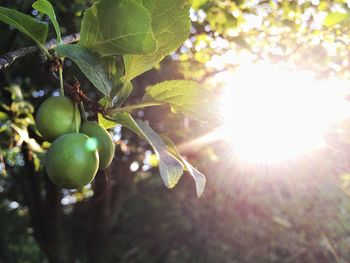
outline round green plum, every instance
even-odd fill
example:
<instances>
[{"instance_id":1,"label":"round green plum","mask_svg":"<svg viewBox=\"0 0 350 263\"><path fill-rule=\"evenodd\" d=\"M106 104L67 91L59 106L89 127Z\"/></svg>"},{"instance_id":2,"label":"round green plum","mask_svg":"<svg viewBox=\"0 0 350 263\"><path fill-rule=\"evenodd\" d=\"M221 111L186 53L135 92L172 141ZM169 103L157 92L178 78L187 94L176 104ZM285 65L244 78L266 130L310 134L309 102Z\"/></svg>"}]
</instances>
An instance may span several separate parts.
<instances>
[{"instance_id":1,"label":"round green plum","mask_svg":"<svg viewBox=\"0 0 350 263\"><path fill-rule=\"evenodd\" d=\"M89 136L91 138L96 140L99 156L100 163L99 165L99 169L102 170L106 169L111 163L114 156L115 150L115 145L113 141L111 136L106 129L100 126L97 122L93 121L87 121L82 123L81 127L80 132L85 134Z\"/></svg>"},{"instance_id":2,"label":"round green plum","mask_svg":"<svg viewBox=\"0 0 350 263\"><path fill-rule=\"evenodd\" d=\"M56 139L52 144L47 152L45 160L46 172L53 183L59 187L71 189L81 188L91 182L94 178L98 170L99 164L99 159L96 142L85 134L77 133L72 133L70 134L66 134Z\"/></svg>"},{"instance_id":3,"label":"round green plum","mask_svg":"<svg viewBox=\"0 0 350 263\"><path fill-rule=\"evenodd\" d=\"M74 103L70 99L63 96L57 97L52 97L43 102L39 108L36 117L36 125L38 130L45 139L49 141L52 141L64 134L70 133L74 133L76 129L75 114L75 110ZM78 110L77 114L78 118L77 122L79 130L81 120L80 116L80 112Z\"/></svg>"}]
</instances>

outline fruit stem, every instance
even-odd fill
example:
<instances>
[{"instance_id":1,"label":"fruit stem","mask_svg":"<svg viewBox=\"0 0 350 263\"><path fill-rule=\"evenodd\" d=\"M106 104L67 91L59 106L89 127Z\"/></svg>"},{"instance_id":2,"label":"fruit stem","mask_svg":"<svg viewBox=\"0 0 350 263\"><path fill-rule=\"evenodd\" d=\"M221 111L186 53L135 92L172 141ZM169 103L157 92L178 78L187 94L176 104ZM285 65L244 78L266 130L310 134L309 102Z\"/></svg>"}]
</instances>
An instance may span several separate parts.
<instances>
[{"instance_id":1,"label":"fruit stem","mask_svg":"<svg viewBox=\"0 0 350 263\"><path fill-rule=\"evenodd\" d=\"M86 122L87 120L85 109L83 104L82 101L80 101L79 106L80 111L82 118L83 122Z\"/></svg>"},{"instance_id":2,"label":"fruit stem","mask_svg":"<svg viewBox=\"0 0 350 263\"><path fill-rule=\"evenodd\" d=\"M76 133L79 133L79 126L78 122L79 123L78 121L80 116L79 117L79 112L78 103L75 103L75 123Z\"/></svg>"},{"instance_id":3,"label":"fruit stem","mask_svg":"<svg viewBox=\"0 0 350 263\"><path fill-rule=\"evenodd\" d=\"M59 68L60 87L60 94L61 96L65 96L64 92L64 88L63 73L63 69L61 65ZM62 62L63 64L63 59Z\"/></svg>"}]
</instances>

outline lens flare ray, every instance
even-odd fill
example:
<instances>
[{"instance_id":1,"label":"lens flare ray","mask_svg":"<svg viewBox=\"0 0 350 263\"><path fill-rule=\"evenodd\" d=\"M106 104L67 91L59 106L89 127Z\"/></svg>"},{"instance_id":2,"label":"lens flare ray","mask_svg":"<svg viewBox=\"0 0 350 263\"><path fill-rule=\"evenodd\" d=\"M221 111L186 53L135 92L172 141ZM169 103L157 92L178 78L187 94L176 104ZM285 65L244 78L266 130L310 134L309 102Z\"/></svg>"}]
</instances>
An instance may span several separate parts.
<instances>
[{"instance_id":1,"label":"lens flare ray","mask_svg":"<svg viewBox=\"0 0 350 263\"><path fill-rule=\"evenodd\" d=\"M230 142L235 152L243 159L253 161L272 162L296 158L317 150L325 146L324 136L331 124L340 120L350 115L350 107L345 98L348 83L338 80L316 80L310 73L284 66L276 66L261 62L261 63L247 65L242 67L233 74L227 72L217 78L225 82L224 92L221 98L222 112L225 122L220 132L223 138Z\"/></svg>"}]
</instances>

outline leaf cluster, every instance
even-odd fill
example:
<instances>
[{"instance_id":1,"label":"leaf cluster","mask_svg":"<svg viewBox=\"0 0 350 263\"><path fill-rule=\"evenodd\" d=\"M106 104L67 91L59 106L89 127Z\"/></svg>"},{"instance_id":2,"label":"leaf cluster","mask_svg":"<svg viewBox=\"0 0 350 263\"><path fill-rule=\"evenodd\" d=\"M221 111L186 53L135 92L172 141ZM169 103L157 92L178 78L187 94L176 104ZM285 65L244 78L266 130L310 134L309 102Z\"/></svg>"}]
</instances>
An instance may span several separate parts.
<instances>
[{"instance_id":1,"label":"leaf cluster","mask_svg":"<svg viewBox=\"0 0 350 263\"><path fill-rule=\"evenodd\" d=\"M34 40L50 59L56 56L72 60L103 97L105 114L99 117L100 124L108 128L120 124L126 127L148 141L158 156L160 173L165 185L170 188L174 187L185 170L191 174L195 180L198 197L202 195L205 184L205 177L188 163L180 154L169 138L164 139L141 120L135 120L130 113L134 109L165 104L170 106L172 112L185 114L194 119L208 123L214 123L216 113L215 98L211 92L199 86L196 82L183 80L174 80L162 82L147 88L144 98L137 104L123 106L133 89L132 80L143 73L153 68L166 56L177 49L187 39L190 29L189 11L192 4L187 0L101 0L96 2L84 12L80 33L80 41L76 44L66 44L62 42L60 28L53 7L48 0L37 0L32 7L50 18L56 32L58 44L53 54L46 49L45 42L47 37L48 25L20 12L0 6L0 20L16 28Z\"/></svg>"}]
</instances>

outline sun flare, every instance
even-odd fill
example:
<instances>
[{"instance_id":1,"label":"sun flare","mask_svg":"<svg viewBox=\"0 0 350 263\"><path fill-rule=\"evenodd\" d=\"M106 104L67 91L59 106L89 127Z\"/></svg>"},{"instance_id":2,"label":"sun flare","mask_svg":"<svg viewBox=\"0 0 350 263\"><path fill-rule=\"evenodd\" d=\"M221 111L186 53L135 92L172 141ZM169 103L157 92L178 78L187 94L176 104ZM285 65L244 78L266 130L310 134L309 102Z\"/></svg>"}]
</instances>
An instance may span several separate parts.
<instances>
[{"instance_id":1,"label":"sun flare","mask_svg":"<svg viewBox=\"0 0 350 263\"><path fill-rule=\"evenodd\" d=\"M225 122L224 126L220 129L221 136L231 144L234 152L241 158L248 161L272 162L297 158L306 155L315 150L319 149L325 145L323 138L330 125L350 115L350 107L344 98L349 86L348 82L337 80L316 80L311 73L285 66L276 66L261 62L256 64L251 63L240 67L234 74L226 72L216 78L224 84L224 91L221 97L222 112Z\"/></svg>"}]
</instances>

